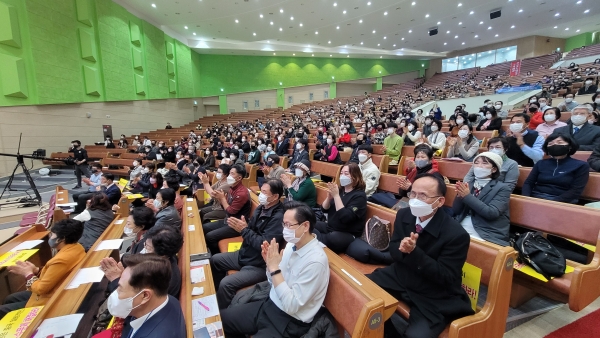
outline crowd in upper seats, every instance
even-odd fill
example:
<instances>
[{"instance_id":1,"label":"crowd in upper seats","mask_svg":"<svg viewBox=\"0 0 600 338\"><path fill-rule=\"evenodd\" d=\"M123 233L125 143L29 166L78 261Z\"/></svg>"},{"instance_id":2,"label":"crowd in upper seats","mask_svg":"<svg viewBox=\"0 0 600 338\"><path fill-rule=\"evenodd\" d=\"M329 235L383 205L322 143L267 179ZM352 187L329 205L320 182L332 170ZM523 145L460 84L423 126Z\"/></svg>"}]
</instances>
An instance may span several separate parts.
<instances>
[{"instance_id":1,"label":"crowd in upper seats","mask_svg":"<svg viewBox=\"0 0 600 338\"><path fill-rule=\"evenodd\" d=\"M501 101L487 101L473 113L467 112L465 105L458 105L448 119L448 130L442 122L442 110L436 106L426 113L411 108L431 92L420 90L401 99L366 96L364 100L306 109L297 114L282 115L280 120L252 121L198 127L172 144L136 137L130 144L122 134L118 147L136 146L142 158L153 162L131 161L128 189L147 198L146 202L134 202L124 232L132 241L121 259L106 258L99 264L109 282L105 312L117 318L108 332L111 336L148 336L185 335L185 325L178 301L182 279L176 256L182 246L183 199L203 187L211 200L199 210L206 243L212 255L210 261L225 334L232 337L248 335L302 336L324 320L319 311L326 295L329 269L322 245L366 263L387 265L367 276L412 309L403 334L407 337L437 336L453 319L473 313L469 301L459 282L471 238L509 246L510 227L509 200L517 185L520 168L531 168L520 192L524 196L574 204L578 204L592 169L600 172L600 128L598 121L600 102L597 92L590 103L573 101L575 93L567 93L565 103L552 108L548 90L530 98L522 112L509 116ZM38 304L40 299L48 299L63 279L112 222L120 195L114 175L102 172L102 166L93 164L91 173L82 167L76 171L89 189L72 197L77 204L75 219L58 222L51 230L49 244L59 253L41 269L30 264L18 265L8 270L26 277L28 291L11 295L0 308L0 317L9 311ZM398 210L388 251L376 250L363 239L370 202ZM456 196L450 206L444 206L447 180L439 173L439 159L445 157L471 164L464 179L455 183ZM387 157L389 166L400 165L403 146L414 146L413 156L407 156L392 193L380 188L379 158L373 153L376 144ZM317 161L340 165L340 175L315 186L310 169ZM262 282L269 292L242 304L235 298L238 291ZM243 184L248 175L246 165L257 165L257 206L253 212L251 191ZM238 251L222 252L218 241L240 236L244 239ZM87 155L77 140L72 142L78 166L86 166ZM497 131L499 136L488 139L483 153L476 131ZM571 157L580 150L593 151L587 163ZM385 323L386 334L394 335L397 328L389 321ZM566 122L559 121L564 112L572 114ZM502 126L503 119L511 121L506 131ZM320 191L325 196L321 204L316 200ZM591 92L592 86L585 83L583 89Z\"/></svg>"}]
</instances>

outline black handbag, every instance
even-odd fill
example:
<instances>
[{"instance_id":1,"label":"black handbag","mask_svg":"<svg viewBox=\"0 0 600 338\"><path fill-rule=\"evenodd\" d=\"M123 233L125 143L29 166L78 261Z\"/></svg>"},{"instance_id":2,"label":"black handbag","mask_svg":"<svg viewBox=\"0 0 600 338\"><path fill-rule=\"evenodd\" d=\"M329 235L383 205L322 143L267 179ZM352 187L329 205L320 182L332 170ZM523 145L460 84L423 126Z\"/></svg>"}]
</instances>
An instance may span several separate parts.
<instances>
[{"instance_id":1,"label":"black handbag","mask_svg":"<svg viewBox=\"0 0 600 338\"><path fill-rule=\"evenodd\" d=\"M518 234L513 238L511 238L511 245L518 253L517 261L523 264L527 264L533 268L537 272L541 274L549 281L552 277L559 277L564 275L566 267L566 260L562 253L555 247L539 232L527 232L523 234Z\"/></svg>"}]
</instances>

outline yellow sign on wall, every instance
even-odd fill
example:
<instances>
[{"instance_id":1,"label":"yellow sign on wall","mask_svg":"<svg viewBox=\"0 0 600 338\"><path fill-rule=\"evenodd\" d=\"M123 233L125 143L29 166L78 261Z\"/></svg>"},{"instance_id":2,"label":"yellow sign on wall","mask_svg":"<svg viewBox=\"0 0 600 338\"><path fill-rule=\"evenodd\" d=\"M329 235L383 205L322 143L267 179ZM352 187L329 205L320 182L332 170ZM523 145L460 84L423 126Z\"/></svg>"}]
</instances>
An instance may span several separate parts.
<instances>
[{"instance_id":1,"label":"yellow sign on wall","mask_svg":"<svg viewBox=\"0 0 600 338\"><path fill-rule=\"evenodd\" d=\"M13 338L18 338L22 336L23 332L27 329L30 324L39 313L44 306L34 307L21 309L10 312L3 317L0 321L0 337Z\"/></svg>"},{"instance_id":2,"label":"yellow sign on wall","mask_svg":"<svg viewBox=\"0 0 600 338\"><path fill-rule=\"evenodd\" d=\"M480 282L482 271L481 269L475 266L465 262L462 272L462 287L466 292L471 302L472 307L475 312L476 310L477 302L479 294Z\"/></svg>"}]
</instances>

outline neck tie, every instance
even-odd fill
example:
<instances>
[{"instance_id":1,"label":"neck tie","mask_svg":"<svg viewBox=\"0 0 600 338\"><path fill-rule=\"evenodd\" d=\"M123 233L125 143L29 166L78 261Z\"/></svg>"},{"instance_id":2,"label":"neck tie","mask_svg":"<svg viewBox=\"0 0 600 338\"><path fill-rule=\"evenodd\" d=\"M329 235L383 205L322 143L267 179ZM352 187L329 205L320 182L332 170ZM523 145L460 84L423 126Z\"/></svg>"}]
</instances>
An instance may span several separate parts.
<instances>
[{"instance_id":1,"label":"neck tie","mask_svg":"<svg viewBox=\"0 0 600 338\"><path fill-rule=\"evenodd\" d=\"M574 127L573 130L573 134L575 134L581 129L578 127Z\"/></svg>"},{"instance_id":2,"label":"neck tie","mask_svg":"<svg viewBox=\"0 0 600 338\"><path fill-rule=\"evenodd\" d=\"M423 228L420 224L416 224L416 231L419 235L423 230Z\"/></svg>"}]
</instances>

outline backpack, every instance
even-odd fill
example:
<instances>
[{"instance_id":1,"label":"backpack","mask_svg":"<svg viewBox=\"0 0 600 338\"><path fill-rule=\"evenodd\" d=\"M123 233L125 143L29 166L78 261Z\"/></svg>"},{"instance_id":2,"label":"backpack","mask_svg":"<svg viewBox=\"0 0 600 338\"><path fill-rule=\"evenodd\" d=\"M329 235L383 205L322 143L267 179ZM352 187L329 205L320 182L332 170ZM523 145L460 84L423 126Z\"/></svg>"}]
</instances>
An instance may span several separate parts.
<instances>
[{"instance_id":1,"label":"backpack","mask_svg":"<svg viewBox=\"0 0 600 338\"><path fill-rule=\"evenodd\" d=\"M388 249L390 242L391 237L390 228L390 222L386 220L383 220L376 216L372 216L366 223L364 231L361 239L368 243L372 247L380 251L384 251Z\"/></svg>"},{"instance_id":2,"label":"backpack","mask_svg":"<svg viewBox=\"0 0 600 338\"><path fill-rule=\"evenodd\" d=\"M518 253L517 261L520 263L526 263L539 273L543 275L548 281L553 277L559 277L564 275L566 267L566 260L562 253L555 248L540 232L527 232L523 234L518 234L513 238L511 238L511 245Z\"/></svg>"}]
</instances>

